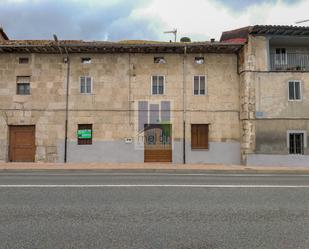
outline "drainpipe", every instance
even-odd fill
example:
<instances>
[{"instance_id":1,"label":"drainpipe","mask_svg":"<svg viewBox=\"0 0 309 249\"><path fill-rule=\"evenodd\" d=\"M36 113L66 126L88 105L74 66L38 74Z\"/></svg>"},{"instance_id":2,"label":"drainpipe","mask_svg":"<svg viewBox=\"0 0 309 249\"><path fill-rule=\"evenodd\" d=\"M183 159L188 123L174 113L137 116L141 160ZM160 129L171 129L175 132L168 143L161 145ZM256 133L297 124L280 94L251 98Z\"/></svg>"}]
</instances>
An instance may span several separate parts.
<instances>
[{"instance_id":1,"label":"drainpipe","mask_svg":"<svg viewBox=\"0 0 309 249\"><path fill-rule=\"evenodd\" d=\"M68 125L69 103L69 88L70 70L70 60L69 55L66 48L65 47L65 51L67 56L65 59L65 63L67 63L67 72L66 93L66 100L65 117L65 136L64 153L64 163L67 163L67 149L68 131Z\"/></svg>"},{"instance_id":2,"label":"drainpipe","mask_svg":"<svg viewBox=\"0 0 309 249\"><path fill-rule=\"evenodd\" d=\"M183 164L186 164L186 88L185 81L185 61L187 53L187 47L185 44L184 48L183 63Z\"/></svg>"},{"instance_id":3,"label":"drainpipe","mask_svg":"<svg viewBox=\"0 0 309 249\"><path fill-rule=\"evenodd\" d=\"M68 110L69 104L69 88L70 70L70 58L67 50L64 46L65 54L66 52L66 57L64 57L64 63L68 64L67 65L66 82L66 96L65 115L65 131L64 148L64 163L67 163L67 152L68 128L68 120L69 108ZM55 34L53 36L56 43L58 47L60 53L62 56L62 50L57 37Z\"/></svg>"}]
</instances>

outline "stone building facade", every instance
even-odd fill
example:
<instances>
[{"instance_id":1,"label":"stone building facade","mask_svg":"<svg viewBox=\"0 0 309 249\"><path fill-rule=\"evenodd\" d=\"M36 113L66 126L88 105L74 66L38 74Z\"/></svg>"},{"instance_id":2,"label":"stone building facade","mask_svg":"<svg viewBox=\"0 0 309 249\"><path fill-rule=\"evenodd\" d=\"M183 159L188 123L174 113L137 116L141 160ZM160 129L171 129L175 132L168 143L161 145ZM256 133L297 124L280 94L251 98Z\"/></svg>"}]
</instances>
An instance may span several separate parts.
<instances>
[{"instance_id":1,"label":"stone building facade","mask_svg":"<svg viewBox=\"0 0 309 249\"><path fill-rule=\"evenodd\" d=\"M307 146L309 127L309 27L275 26L254 26L231 31L224 32L221 38L221 42L230 42L241 41L245 44L239 53L240 97L240 114L242 145L242 162L251 165L272 165L309 166L309 150Z\"/></svg>"},{"instance_id":2,"label":"stone building facade","mask_svg":"<svg viewBox=\"0 0 309 249\"><path fill-rule=\"evenodd\" d=\"M188 162L231 163L240 163L239 107L239 77L237 73L237 51L241 48L241 44L201 43L168 43L138 44L64 41L59 44L52 41L7 41L2 43L0 60L1 76L0 80L1 90L1 144L0 161L15 161L15 151L22 153L14 141L15 135L26 131L15 131L16 127L33 126L35 139L34 143L35 149L33 160L40 162L63 162L65 157L67 162L145 162L145 149L143 144L137 144L140 134L137 125L142 117L139 109L140 103L147 103L149 116L144 124L166 125L166 120L161 120L162 103L168 103L169 120L167 120L171 128L171 158L166 160L176 163ZM207 147L191 149L191 124L205 124L209 126ZM78 131L80 125L91 125L92 133L91 144L79 144ZM153 93L153 79L163 76L163 93ZM204 85L200 93L194 94L195 77L201 77ZM28 94L19 94L17 87L26 82L30 88ZM160 119L150 120L153 114L158 106ZM66 108L66 88L68 81L68 108ZM89 89L82 88L86 81L90 84ZM153 161L157 159L161 162L160 155L154 155ZM65 124L66 116L68 122L66 143L66 128ZM25 154L34 152L29 149ZM65 154L65 143L67 147Z\"/></svg>"},{"instance_id":3,"label":"stone building facade","mask_svg":"<svg viewBox=\"0 0 309 249\"><path fill-rule=\"evenodd\" d=\"M130 162L167 161L176 163L275 164L287 162L297 165L308 164L307 134L308 128L308 99L306 95L309 73L305 70L285 70L275 71L270 68L272 49L276 52L276 44L295 42L299 46L299 41L293 36L282 36L271 39L263 34L253 34L261 25L224 33L220 42L177 43L149 42L128 42L36 41L18 41L3 39L0 44L0 129L0 161L73 162ZM301 101L288 101L287 85L289 80L301 81ZM300 153L291 154L289 150L290 139L299 140L303 143ZM305 46L307 36L303 34L301 42ZM32 138L34 143L28 143Z\"/></svg>"}]
</instances>

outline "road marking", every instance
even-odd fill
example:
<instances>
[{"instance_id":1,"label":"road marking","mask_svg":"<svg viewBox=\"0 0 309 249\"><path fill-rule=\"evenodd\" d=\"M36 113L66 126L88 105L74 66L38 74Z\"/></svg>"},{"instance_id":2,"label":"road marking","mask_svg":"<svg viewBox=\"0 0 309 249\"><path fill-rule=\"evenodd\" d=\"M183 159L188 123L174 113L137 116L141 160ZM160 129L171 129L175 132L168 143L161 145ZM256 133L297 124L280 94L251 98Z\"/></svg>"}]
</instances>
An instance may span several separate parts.
<instances>
[{"instance_id":1,"label":"road marking","mask_svg":"<svg viewBox=\"0 0 309 249\"><path fill-rule=\"evenodd\" d=\"M146 184L133 184L111 185L102 184L98 185L95 184L91 185L78 185L74 184L54 185L49 185L45 184L47 185L0 185L0 188L309 188L309 185L185 185L157 184L152 184L154 185L149 184L145 185Z\"/></svg>"},{"instance_id":2,"label":"road marking","mask_svg":"<svg viewBox=\"0 0 309 249\"><path fill-rule=\"evenodd\" d=\"M235 174L231 173L227 174L213 173L179 173L47 173L49 174L43 173L0 173L0 177L5 176L198 176L231 177L272 177L276 176L281 177L309 177L309 175L299 174L283 174L285 173L279 174L257 174L253 173L249 174Z\"/></svg>"}]
</instances>

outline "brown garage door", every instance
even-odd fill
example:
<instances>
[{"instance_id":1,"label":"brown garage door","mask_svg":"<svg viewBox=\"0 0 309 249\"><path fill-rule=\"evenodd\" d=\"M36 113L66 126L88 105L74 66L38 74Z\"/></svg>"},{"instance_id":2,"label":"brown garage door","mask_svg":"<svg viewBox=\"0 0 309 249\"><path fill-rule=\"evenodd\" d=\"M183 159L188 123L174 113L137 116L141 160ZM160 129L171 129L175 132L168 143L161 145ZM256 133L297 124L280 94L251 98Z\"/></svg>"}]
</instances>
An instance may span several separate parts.
<instances>
[{"instance_id":1,"label":"brown garage door","mask_svg":"<svg viewBox=\"0 0 309 249\"><path fill-rule=\"evenodd\" d=\"M145 128L144 133L145 137L144 142L144 161L147 162L172 162L172 142L171 125L165 125L167 124L161 125L156 124L154 125L149 125Z\"/></svg>"},{"instance_id":2,"label":"brown garage door","mask_svg":"<svg viewBox=\"0 0 309 249\"><path fill-rule=\"evenodd\" d=\"M10 135L9 156L9 160L12 162L34 162L35 158L35 126L10 126Z\"/></svg>"}]
</instances>

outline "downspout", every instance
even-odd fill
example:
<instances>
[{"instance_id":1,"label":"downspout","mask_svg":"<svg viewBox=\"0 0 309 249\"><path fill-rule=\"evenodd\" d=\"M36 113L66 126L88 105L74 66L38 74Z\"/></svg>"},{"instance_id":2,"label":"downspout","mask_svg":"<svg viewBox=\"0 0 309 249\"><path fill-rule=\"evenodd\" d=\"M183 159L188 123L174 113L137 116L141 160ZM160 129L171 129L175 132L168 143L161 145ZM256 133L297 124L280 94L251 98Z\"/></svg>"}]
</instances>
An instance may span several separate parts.
<instances>
[{"instance_id":1,"label":"downspout","mask_svg":"<svg viewBox=\"0 0 309 249\"><path fill-rule=\"evenodd\" d=\"M64 48L66 55L67 56L63 58L63 62L67 64L66 83L66 98L65 103L66 101L65 110L65 129L64 148L64 163L68 162L67 161L67 147L68 127L68 115L69 109L68 111L69 99L69 85L70 67L70 60L68 52L65 46ZM59 41L56 35L54 34L53 36L59 50L61 56L63 55Z\"/></svg>"},{"instance_id":2,"label":"downspout","mask_svg":"<svg viewBox=\"0 0 309 249\"><path fill-rule=\"evenodd\" d=\"M67 76L66 89L66 99L65 116L65 133L64 150L64 163L67 163L67 151L68 129L68 123L69 105L69 88L70 70L70 60L69 55L66 48L65 47L65 51L67 56L65 59L65 63L67 63L67 73L66 78Z\"/></svg>"},{"instance_id":3,"label":"downspout","mask_svg":"<svg viewBox=\"0 0 309 249\"><path fill-rule=\"evenodd\" d=\"M187 53L187 47L185 44L184 48L183 63L183 164L186 164L186 88L185 81L186 83L185 76L185 61Z\"/></svg>"},{"instance_id":4,"label":"downspout","mask_svg":"<svg viewBox=\"0 0 309 249\"><path fill-rule=\"evenodd\" d=\"M132 102L132 98L131 95L132 97L131 81L131 76L132 72L131 67L131 51L129 51L129 55L127 56L129 56L128 60L129 66L129 83L128 81L129 85L128 99L129 105L128 104L129 114L129 125L131 126L133 125L132 118L132 110L131 106Z\"/></svg>"}]
</instances>

